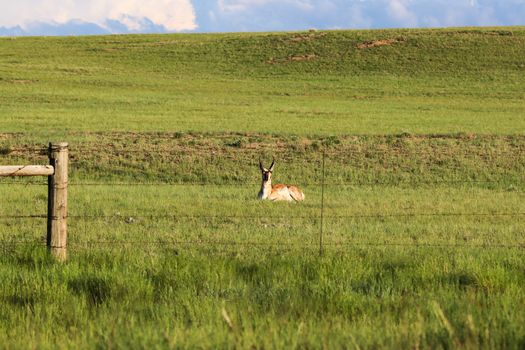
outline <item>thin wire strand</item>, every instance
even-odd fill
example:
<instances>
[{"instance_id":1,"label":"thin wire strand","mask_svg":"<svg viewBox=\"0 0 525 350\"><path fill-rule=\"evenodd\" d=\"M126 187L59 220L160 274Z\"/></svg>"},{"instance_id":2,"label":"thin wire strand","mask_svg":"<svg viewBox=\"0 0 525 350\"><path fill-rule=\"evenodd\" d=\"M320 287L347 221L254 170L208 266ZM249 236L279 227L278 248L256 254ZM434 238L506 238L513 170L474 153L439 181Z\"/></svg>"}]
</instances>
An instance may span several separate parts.
<instances>
[{"instance_id":1,"label":"thin wire strand","mask_svg":"<svg viewBox=\"0 0 525 350\"><path fill-rule=\"evenodd\" d=\"M14 181L0 181L0 185L12 185L31 186L47 186L47 183L43 182L32 182Z\"/></svg>"},{"instance_id":2,"label":"thin wire strand","mask_svg":"<svg viewBox=\"0 0 525 350\"><path fill-rule=\"evenodd\" d=\"M258 182L241 182L221 183L199 182L109 182L105 183L99 182L77 182L79 183L71 182L70 186L189 186L209 186L213 187L228 186L255 186L259 184ZM512 181L478 180L446 180L424 181L408 181L400 180L398 181L345 181L324 183L325 186L357 186L380 185L405 185L425 184L456 183L495 184L501 184L510 185ZM305 186L319 186L323 184L322 182L301 182L300 185ZM519 181L525 181L525 179Z\"/></svg>"},{"instance_id":3,"label":"thin wire strand","mask_svg":"<svg viewBox=\"0 0 525 350\"><path fill-rule=\"evenodd\" d=\"M28 215L0 215L0 219L47 219L47 215L37 214L32 214Z\"/></svg>"},{"instance_id":4,"label":"thin wire strand","mask_svg":"<svg viewBox=\"0 0 525 350\"><path fill-rule=\"evenodd\" d=\"M159 245L163 246L168 245L210 246L239 246L262 247L291 247L293 248L319 250L319 245L314 243L310 244L306 244L283 242L254 242L250 241L246 242L232 241L180 241L176 240L156 241L127 241L117 240L113 241L109 240L91 240L82 242L70 242L70 247L78 247L95 245L100 246L107 246L118 245L116 246L131 245L140 248L145 245ZM434 248L514 248L525 249L525 242L520 244L503 244L499 243L491 244L481 243L477 244L455 243L439 243L379 242L346 241L344 242L325 242L322 246L331 248L342 247L367 246L376 247L411 247Z\"/></svg>"},{"instance_id":5,"label":"thin wire strand","mask_svg":"<svg viewBox=\"0 0 525 350\"><path fill-rule=\"evenodd\" d=\"M474 180L446 180L424 181L355 181L345 182L347 181L324 183L324 186L387 186L410 185L423 185L446 184L481 184L516 185L521 186L524 180L512 181ZM199 182L71 182L67 185L73 187L88 187L93 186L97 187L118 186L136 187L145 186L188 186L231 187L251 187L260 185L256 182L241 182L221 183ZM3 181L0 181L0 185L42 186L48 186L46 182ZM310 186L322 186L321 182L299 183L299 185L307 187Z\"/></svg>"},{"instance_id":6,"label":"thin wire strand","mask_svg":"<svg viewBox=\"0 0 525 350\"><path fill-rule=\"evenodd\" d=\"M468 155L488 156L495 155L525 155L525 149L518 148L505 151L499 151L478 149L456 150L448 152L439 152L434 149L430 150L393 148L383 150L377 149L356 149L332 150L328 149L326 155L331 156L338 156L350 154L367 155L373 154L378 155L384 154L389 155L395 154L401 156L409 154L430 155L434 156L447 155L459 155L457 154ZM84 154L87 152L99 152L101 151L120 154L148 154L179 155L188 154L187 151L170 150L160 149L148 149L150 150L138 149L100 148L87 148L79 149L69 147L70 154ZM262 150L256 149L243 149L239 151L246 154L260 154ZM227 151L232 150L238 151L232 148L218 148L217 150ZM316 149L306 153L319 153Z\"/></svg>"},{"instance_id":7,"label":"thin wire strand","mask_svg":"<svg viewBox=\"0 0 525 350\"><path fill-rule=\"evenodd\" d=\"M47 244L42 242L28 241L7 241L1 240L0 243L0 245L4 246L7 245L19 245L38 246L44 246ZM0 248L1 251L3 249L1 248Z\"/></svg>"},{"instance_id":8,"label":"thin wire strand","mask_svg":"<svg viewBox=\"0 0 525 350\"><path fill-rule=\"evenodd\" d=\"M2 150L2 155L11 155L11 154L16 152L20 153L25 152L23 153L34 152L38 154L36 155L43 155L41 156L47 155L48 149L49 148L33 147L21 147L23 148L18 147L12 148L8 146L0 146L0 150Z\"/></svg>"},{"instance_id":9,"label":"thin wire strand","mask_svg":"<svg viewBox=\"0 0 525 350\"><path fill-rule=\"evenodd\" d=\"M400 148L378 149L352 149L336 150L327 148L326 155L331 156L336 155L338 156L350 154L366 155L375 154L379 155L382 154L389 155L396 154L402 156L409 154L414 154L438 156L443 155L455 155L459 154L466 155L488 156L501 155L525 155L525 149L518 148L501 151L489 150L476 148L463 150L455 150L452 152L438 152L434 149L430 150L420 149L406 149ZM69 151L72 156L81 155L87 152L98 152L103 151L107 153L130 154L187 154L188 152L174 150L170 151L163 149L149 149L151 150L138 149L108 148L110 147L99 148L95 147L91 148L83 148L69 147ZM46 156L49 148L43 147L11 147L8 145L4 146L5 156L15 152L37 152L38 155ZM260 149L243 149L241 153L249 153L260 154ZM313 150L309 153L316 153L319 151ZM228 148L223 149L228 151Z\"/></svg>"},{"instance_id":10,"label":"thin wire strand","mask_svg":"<svg viewBox=\"0 0 525 350\"><path fill-rule=\"evenodd\" d=\"M90 240L79 242L69 242L68 248L74 248L92 246L119 246L130 245L139 248L145 245L150 245L154 246L159 245L163 246L170 245L209 246L239 246L262 247L289 247L294 248L318 250L319 248L318 243L307 244L284 242L257 242L249 241L245 242L235 241L197 241L193 240L187 241L175 240L155 241L133 240L135 241L111 240ZM355 241L335 242L325 242L323 246L332 248L343 247L368 246L375 247L403 247L426 248L514 248L525 249L525 242L516 244L492 243L479 243L475 244L461 243L428 243L406 242L367 242ZM0 245L20 245L45 246L46 242L27 241L14 241L0 240Z\"/></svg>"},{"instance_id":11,"label":"thin wire strand","mask_svg":"<svg viewBox=\"0 0 525 350\"><path fill-rule=\"evenodd\" d=\"M306 216L289 216L285 215L277 216L247 215L202 215L180 214L152 215L144 215L133 213L125 213L127 214L111 215L68 215L67 218L72 219L91 219L95 220L100 219L116 219L120 220L137 219L158 219L160 218L169 219L248 219L273 220L278 219L305 219L316 220L320 218L314 215ZM407 217L465 217L510 217L525 216L525 212L500 212L492 213L466 212L418 213L410 213L406 213L368 214L334 215L324 215L324 219L341 219L364 218L384 218ZM40 214L32 214L28 215L0 215L0 219L46 219L48 215Z\"/></svg>"},{"instance_id":12,"label":"thin wire strand","mask_svg":"<svg viewBox=\"0 0 525 350\"><path fill-rule=\"evenodd\" d=\"M191 215L187 214L147 215L136 215L132 214L108 215L69 215L68 218L79 219L125 219L129 218L144 219L154 219L158 218L175 219L183 218L198 219L202 218L213 219L259 219L263 220L270 219L309 219L316 220L320 218L313 215L311 216L272 216L250 215ZM443 213L403 213L381 214L364 214L342 215L324 215L324 218L329 219L362 218L380 218L403 217L421 217L436 216L440 217L453 216L493 217L504 216L525 216L525 212L491 213L467 213L469 212L457 213L445 212Z\"/></svg>"}]
</instances>

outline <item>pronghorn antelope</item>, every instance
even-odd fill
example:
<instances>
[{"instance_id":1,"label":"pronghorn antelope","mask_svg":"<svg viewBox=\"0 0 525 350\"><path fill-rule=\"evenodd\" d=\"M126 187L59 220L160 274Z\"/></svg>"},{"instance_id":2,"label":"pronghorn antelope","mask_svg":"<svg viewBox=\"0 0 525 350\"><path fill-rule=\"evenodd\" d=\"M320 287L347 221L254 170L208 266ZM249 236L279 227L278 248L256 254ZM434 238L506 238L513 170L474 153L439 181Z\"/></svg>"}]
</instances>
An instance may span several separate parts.
<instances>
[{"instance_id":1,"label":"pronghorn antelope","mask_svg":"<svg viewBox=\"0 0 525 350\"><path fill-rule=\"evenodd\" d=\"M288 201L303 201L305 197L304 193L296 186L292 185L277 184L272 186L272 174L274 166L275 160L273 159L271 164L268 169L264 167L260 160L259 165L262 175L262 184L258 196L259 199L263 200L267 199L273 201L283 200Z\"/></svg>"}]
</instances>

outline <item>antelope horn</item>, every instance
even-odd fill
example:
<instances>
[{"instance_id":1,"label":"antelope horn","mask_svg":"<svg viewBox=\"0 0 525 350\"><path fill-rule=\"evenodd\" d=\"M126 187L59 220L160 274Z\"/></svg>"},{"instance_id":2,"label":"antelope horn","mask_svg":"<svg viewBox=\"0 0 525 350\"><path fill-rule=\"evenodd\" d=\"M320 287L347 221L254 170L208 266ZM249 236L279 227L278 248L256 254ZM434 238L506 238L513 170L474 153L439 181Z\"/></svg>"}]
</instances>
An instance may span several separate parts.
<instances>
[{"instance_id":1,"label":"antelope horn","mask_svg":"<svg viewBox=\"0 0 525 350\"><path fill-rule=\"evenodd\" d=\"M264 171L264 167L262 163L261 159L259 159L259 166L261 171Z\"/></svg>"},{"instance_id":2,"label":"antelope horn","mask_svg":"<svg viewBox=\"0 0 525 350\"><path fill-rule=\"evenodd\" d=\"M276 158L272 157L272 162L269 168L269 171L273 171L274 163L275 163L275 159Z\"/></svg>"}]
</instances>

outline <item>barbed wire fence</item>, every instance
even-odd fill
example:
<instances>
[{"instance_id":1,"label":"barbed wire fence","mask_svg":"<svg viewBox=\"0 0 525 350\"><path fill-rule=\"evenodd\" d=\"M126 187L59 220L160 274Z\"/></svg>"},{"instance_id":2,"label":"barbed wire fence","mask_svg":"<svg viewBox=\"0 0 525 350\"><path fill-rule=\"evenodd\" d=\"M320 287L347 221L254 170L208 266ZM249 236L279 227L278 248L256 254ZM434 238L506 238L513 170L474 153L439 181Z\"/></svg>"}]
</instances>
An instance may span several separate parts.
<instances>
[{"instance_id":1,"label":"barbed wire fence","mask_svg":"<svg viewBox=\"0 0 525 350\"><path fill-rule=\"evenodd\" d=\"M521 220L525 215L523 211L481 212L407 212L385 213L359 213L343 215L325 215L325 188L333 186L374 186L478 184L495 185L503 184L502 180L476 179L435 179L426 181L405 179L357 181L339 181L331 182L325 180L326 157L335 153L323 147L321 161L321 179L313 182L302 182L303 186L320 186L321 196L318 216L305 215L301 216L265 216L245 214L237 215L211 215L178 213L174 214L156 214L146 215L139 213L128 213L120 215L78 214L68 215L68 219L79 221L110 220L121 220L128 218L151 220L162 219L177 221L186 219L199 220L209 219L270 220L296 219L301 220L313 219L319 221L318 244L311 243L269 242L222 240L195 240L173 239L145 240L115 240L93 239L71 244L67 247L72 250L87 249L94 249L98 247L167 247L186 246L193 247L255 247L281 251L302 249L316 251L322 256L326 248L335 249L345 249L349 247L403 247L422 248L521 249L525 248L525 242L518 242L514 244L498 243L465 243L449 242L437 243L415 242L391 242L369 241L352 239L341 242L326 242L324 238L326 233L324 225L327 220L340 219L365 219L440 217L471 217L480 218L513 217ZM195 182L181 181L176 182L162 181L155 182L127 181L72 181L68 185L72 187L155 186L223 186L250 187L259 186L257 182L241 183L237 181L216 183L204 181ZM4 150L0 149L0 155L18 152L25 154L34 153L38 156L46 156L47 148L31 147L21 147ZM0 215L0 221L9 220L45 220L49 216L42 214L26 214ZM48 186L46 181L33 181L1 180L0 186ZM46 244L33 240L1 240L0 244L5 247L27 245L32 246ZM123 149L114 151L118 154L139 154L144 152L140 150L127 150ZM525 150L520 149L512 154L520 160L525 154ZM498 155L508 155L508 152L499 152L491 151L488 158ZM363 149L346 153L363 155ZM381 154L381 152L366 150L365 154ZM436 156L436 153L420 152L429 156Z\"/></svg>"}]
</instances>

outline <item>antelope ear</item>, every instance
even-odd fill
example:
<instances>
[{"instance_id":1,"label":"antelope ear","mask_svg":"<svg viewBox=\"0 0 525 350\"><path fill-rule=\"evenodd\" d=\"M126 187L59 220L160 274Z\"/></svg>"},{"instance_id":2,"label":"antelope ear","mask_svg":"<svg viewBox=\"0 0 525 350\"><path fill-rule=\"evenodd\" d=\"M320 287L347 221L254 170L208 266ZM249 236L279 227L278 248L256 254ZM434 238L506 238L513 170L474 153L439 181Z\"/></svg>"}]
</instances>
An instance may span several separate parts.
<instances>
[{"instance_id":1,"label":"antelope ear","mask_svg":"<svg viewBox=\"0 0 525 350\"><path fill-rule=\"evenodd\" d=\"M275 158L272 158L272 162L270 167L269 168L270 173L272 171L273 171L275 160Z\"/></svg>"},{"instance_id":2,"label":"antelope ear","mask_svg":"<svg viewBox=\"0 0 525 350\"><path fill-rule=\"evenodd\" d=\"M262 163L261 158L259 161L259 166L261 171L265 171L264 167Z\"/></svg>"}]
</instances>

